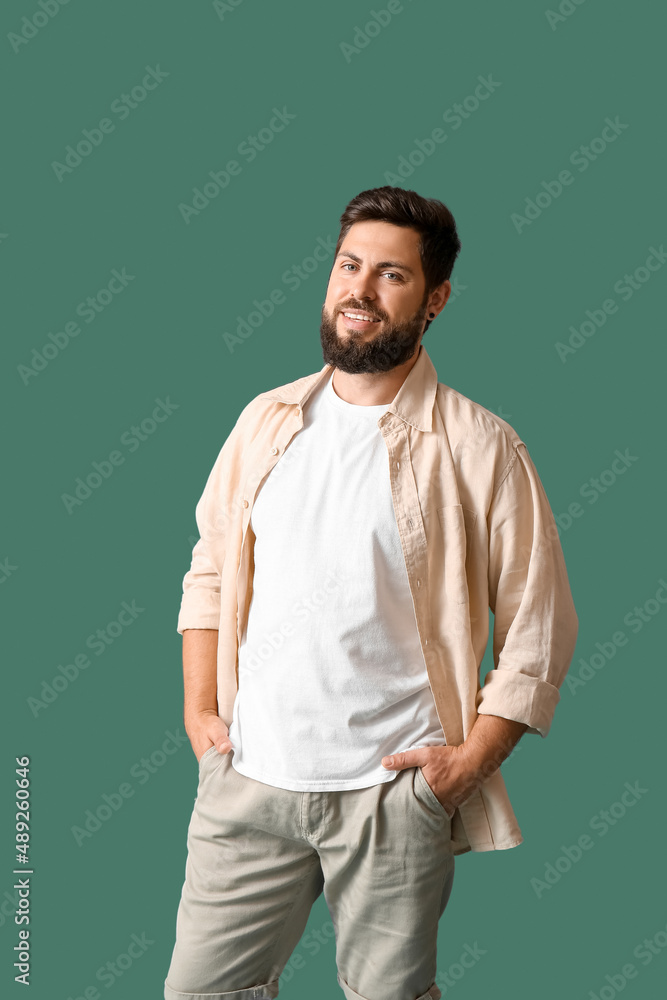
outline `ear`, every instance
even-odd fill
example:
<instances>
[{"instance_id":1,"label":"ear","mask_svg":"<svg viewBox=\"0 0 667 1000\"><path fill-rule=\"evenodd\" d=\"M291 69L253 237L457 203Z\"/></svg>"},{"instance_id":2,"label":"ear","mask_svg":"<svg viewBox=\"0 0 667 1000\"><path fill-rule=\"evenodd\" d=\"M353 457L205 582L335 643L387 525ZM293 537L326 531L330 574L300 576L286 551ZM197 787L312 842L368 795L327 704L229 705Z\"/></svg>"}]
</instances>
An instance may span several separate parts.
<instances>
[{"instance_id":1,"label":"ear","mask_svg":"<svg viewBox=\"0 0 667 1000\"><path fill-rule=\"evenodd\" d=\"M442 310L446 304L450 296L452 289L451 281L447 280L431 292L427 305L427 315L429 320L433 320Z\"/></svg>"}]
</instances>

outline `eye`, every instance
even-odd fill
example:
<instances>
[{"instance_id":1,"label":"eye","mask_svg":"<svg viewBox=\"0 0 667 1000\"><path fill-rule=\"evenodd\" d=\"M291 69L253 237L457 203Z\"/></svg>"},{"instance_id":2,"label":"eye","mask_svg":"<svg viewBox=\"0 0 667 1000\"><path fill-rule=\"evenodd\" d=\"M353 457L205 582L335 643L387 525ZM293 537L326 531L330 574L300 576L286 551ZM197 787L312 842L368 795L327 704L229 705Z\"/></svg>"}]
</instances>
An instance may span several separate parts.
<instances>
[{"instance_id":1,"label":"eye","mask_svg":"<svg viewBox=\"0 0 667 1000\"><path fill-rule=\"evenodd\" d=\"M401 275L396 272L384 272L385 276L390 276L394 279L391 283L401 282L403 279ZM356 269L357 265L353 263L348 262L341 264L341 269L351 268Z\"/></svg>"}]
</instances>

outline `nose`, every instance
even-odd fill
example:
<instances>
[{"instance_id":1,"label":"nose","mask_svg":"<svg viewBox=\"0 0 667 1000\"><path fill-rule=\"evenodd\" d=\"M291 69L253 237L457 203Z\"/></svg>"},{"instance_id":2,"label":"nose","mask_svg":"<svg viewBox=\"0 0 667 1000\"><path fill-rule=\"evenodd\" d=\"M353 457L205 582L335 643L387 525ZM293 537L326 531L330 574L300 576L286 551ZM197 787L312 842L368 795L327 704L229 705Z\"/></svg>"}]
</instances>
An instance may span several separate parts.
<instances>
[{"instance_id":1,"label":"nose","mask_svg":"<svg viewBox=\"0 0 667 1000\"><path fill-rule=\"evenodd\" d=\"M358 284L352 293L352 294L358 302L371 301L375 298L375 294L371 288L365 283L363 284Z\"/></svg>"},{"instance_id":2,"label":"nose","mask_svg":"<svg viewBox=\"0 0 667 1000\"><path fill-rule=\"evenodd\" d=\"M375 295L370 278L364 278L358 277L358 279L352 294L355 296L358 301L370 300L374 300Z\"/></svg>"}]
</instances>

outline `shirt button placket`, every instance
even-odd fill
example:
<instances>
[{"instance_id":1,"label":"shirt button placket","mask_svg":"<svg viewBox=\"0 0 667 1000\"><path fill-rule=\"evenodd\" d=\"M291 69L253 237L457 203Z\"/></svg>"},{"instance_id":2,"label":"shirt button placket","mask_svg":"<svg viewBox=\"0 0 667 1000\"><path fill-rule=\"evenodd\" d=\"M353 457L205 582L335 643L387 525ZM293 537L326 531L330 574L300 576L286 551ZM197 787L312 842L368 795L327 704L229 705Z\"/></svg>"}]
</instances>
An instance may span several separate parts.
<instances>
[{"instance_id":1,"label":"shirt button placket","mask_svg":"<svg viewBox=\"0 0 667 1000\"><path fill-rule=\"evenodd\" d=\"M406 524L408 531L419 531L419 522L415 523L415 520L411 517L406 517ZM415 587L420 591L419 604L419 608L423 610L423 604L424 598L421 594L422 586L422 581L420 577L415 580ZM420 635L422 632L422 614L418 613L418 624ZM428 647L428 638L423 638L423 648ZM400 462L398 459L395 463L397 471L400 470ZM406 485L407 495L410 496L409 488ZM416 544L416 539L412 537L411 541ZM422 551L422 546L418 545L418 550ZM414 500L411 496L411 502ZM409 473L407 478L409 479Z\"/></svg>"}]
</instances>

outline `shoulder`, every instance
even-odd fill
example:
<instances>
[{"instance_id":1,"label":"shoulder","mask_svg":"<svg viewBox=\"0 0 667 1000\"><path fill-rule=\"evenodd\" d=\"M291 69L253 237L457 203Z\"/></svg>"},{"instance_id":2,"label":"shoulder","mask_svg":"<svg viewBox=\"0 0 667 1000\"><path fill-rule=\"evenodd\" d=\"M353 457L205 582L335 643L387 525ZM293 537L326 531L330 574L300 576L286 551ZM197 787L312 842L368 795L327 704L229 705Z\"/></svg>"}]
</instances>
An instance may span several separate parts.
<instances>
[{"instance_id":1,"label":"shoulder","mask_svg":"<svg viewBox=\"0 0 667 1000\"><path fill-rule=\"evenodd\" d=\"M473 438L486 445L495 443L499 445L512 448L524 442L511 424L497 414L444 383L438 382L437 389L437 403L444 420L446 431L462 438Z\"/></svg>"},{"instance_id":2,"label":"shoulder","mask_svg":"<svg viewBox=\"0 0 667 1000\"><path fill-rule=\"evenodd\" d=\"M303 404L307 398L325 376L326 365L319 370L300 377L294 380L259 393L248 401L239 415L235 429L236 433L254 433L257 428L266 427L267 423L274 428L280 425L287 417L291 409Z\"/></svg>"},{"instance_id":3,"label":"shoulder","mask_svg":"<svg viewBox=\"0 0 667 1000\"><path fill-rule=\"evenodd\" d=\"M311 390L323 379L327 365L319 370L300 377L294 380L259 393L250 400L244 408L239 419L251 419L280 408L285 404L295 405L303 402Z\"/></svg>"},{"instance_id":4,"label":"shoulder","mask_svg":"<svg viewBox=\"0 0 667 1000\"><path fill-rule=\"evenodd\" d=\"M522 446L525 452L525 444L510 422L451 387L439 382L437 386L436 403L460 483L468 483L473 490L481 488L493 495L515 466Z\"/></svg>"}]
</instances>

